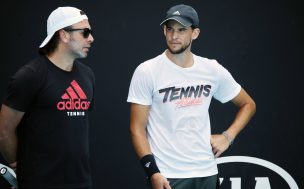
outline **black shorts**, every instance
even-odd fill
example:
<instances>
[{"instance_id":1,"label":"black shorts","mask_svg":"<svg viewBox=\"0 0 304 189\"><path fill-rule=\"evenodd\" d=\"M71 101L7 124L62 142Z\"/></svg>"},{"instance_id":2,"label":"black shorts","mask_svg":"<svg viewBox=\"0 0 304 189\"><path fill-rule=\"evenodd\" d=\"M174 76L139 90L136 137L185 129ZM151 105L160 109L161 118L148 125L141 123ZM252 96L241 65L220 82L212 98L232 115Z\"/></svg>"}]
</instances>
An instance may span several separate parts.
<instances>
[{"instance_id":1,"label":"black shorts","mask_svg":"<svg viewBox=\"0 0 304 189\"><path fill-rule=\"evenodd\" d=\"M214 175L212 176L204 177L186 178L168 178L169 183L172 189L219 189L219 182L218 175ZM148 182L148 188L152 189L151 184L152 183Z\"/></svg>"}]
</instances>

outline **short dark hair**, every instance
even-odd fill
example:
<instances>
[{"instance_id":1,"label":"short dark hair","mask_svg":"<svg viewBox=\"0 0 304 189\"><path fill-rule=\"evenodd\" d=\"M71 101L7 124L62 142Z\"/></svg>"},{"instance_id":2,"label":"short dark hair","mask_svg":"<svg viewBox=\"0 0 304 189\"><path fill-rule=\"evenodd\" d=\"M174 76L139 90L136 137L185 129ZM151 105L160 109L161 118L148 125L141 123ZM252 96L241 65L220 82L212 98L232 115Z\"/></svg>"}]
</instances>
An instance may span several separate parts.
<instances>
[{"instance_id":1,"label":"short dark hair","mask_svg":"<svg viewBox=\"0 0 304 189\"><path fill-rule=\"evenodd\" d=\"M39 47L38 53L41 55L48 55L53 53L58 46L60 37L59 35L59 31L56 31L52 38L51 39L44 47L40 48Z\"/></svg>"}]
</instances>

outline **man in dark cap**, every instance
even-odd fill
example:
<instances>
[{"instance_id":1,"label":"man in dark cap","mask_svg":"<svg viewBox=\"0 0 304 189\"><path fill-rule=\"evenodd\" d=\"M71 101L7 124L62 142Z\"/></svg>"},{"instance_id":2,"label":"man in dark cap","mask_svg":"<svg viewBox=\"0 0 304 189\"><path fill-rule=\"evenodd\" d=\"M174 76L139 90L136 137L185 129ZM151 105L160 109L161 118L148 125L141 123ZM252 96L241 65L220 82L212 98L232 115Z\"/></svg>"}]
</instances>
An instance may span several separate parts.
<instances>
[{"instance_id":1,"label":"man in dark cap","mask_svg":"<svg viewBox=\"0 0 304 189\"><path fill-rule=\"evenodd\" d=\"M168 48L162 54L139 65L134 72L129 90L128 100L131 104L130 130L133 145L147 175L151 189L214 189L218 187L218 171L215 159L221 155L232 143L237 135L249 121L255 112L255 102L235 80L229 72L216 61L195 55L191 51L192 42L199 37L199 19L197 13L191 6L182 4L171 7L168 11L167 15L161 23ZM223 103L231 101L239 108L234 120L228 128L220 134L212 135L208 110L212 97Z\"/></svg>"}]
</instances>

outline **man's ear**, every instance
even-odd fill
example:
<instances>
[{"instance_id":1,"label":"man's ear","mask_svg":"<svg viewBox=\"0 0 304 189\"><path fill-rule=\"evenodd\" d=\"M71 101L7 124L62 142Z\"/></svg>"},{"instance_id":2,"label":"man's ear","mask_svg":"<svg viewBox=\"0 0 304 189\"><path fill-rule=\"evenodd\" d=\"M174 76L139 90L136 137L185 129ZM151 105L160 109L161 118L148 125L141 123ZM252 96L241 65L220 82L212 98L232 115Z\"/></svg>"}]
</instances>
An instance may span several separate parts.
<instances>
[{"instance_id":1,"label":"man's ear","mask_svg":"<svg viewBox=\"0 0 304 189\"><path fill-rule=\"evenodd\" d=\"M165 24L163 24L163 29L164 35L166 38L166 32L167 28Z\"/></svg>"},{"instance_id":2,"label":"man's ear","mask_svg":"<svg viewBox=\"0 0 304 189\"><path fill-rule=\"evenodd\" d=\"M67 43L68 42L70 37L68 33L68 31L67 33L64 29L60 29L62 30L59 30L59 35L61 40L65 43Z\"/></svg>"},{"instance_id":3,"label":"man's ear","mask_svg":"<svg viewBox=\"0 0 304 189\"><path fill-rule=\"evenodd\" d=\"M199 28L196 28L193 30L192 37L193 40L197 39L200 33L200 29Z\"/></svg>"}]
</instances>

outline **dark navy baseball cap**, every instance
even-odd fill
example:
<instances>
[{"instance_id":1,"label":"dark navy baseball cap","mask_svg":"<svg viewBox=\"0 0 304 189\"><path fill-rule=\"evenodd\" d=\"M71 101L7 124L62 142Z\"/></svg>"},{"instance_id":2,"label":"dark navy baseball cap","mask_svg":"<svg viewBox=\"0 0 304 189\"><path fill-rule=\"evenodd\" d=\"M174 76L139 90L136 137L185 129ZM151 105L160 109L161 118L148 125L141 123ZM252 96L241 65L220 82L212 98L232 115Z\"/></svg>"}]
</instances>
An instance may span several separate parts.
<instances>
[{"instance_id":1,"label":"dark navy baseball cap","mask_svg":"<svg viewBox=\"0 0 304 189\"><path fill-rule=\"evenodd\" d=\"M194 8L188 5L180 4L172 7L167 11L167 15L160 25L162 25L168 21L169 20L174 20L178 22L182 25L186 27L192 26L196 28L199 26L199 20L198 15Z\"/></svg>"}]
</instances>

